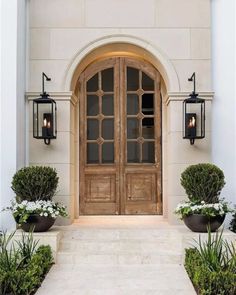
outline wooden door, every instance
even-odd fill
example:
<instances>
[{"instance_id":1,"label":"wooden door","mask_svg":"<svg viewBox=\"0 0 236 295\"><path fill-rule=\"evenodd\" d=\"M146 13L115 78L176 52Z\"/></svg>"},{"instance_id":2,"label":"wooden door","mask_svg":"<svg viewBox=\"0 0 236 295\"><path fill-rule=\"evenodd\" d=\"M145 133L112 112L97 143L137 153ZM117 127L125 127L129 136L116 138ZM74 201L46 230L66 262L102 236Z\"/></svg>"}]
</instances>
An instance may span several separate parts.
<instances>
[{"instance_id":1,"label":"wooden door","mask_svg":"<svg viewBox=\"0 0 236 295\"><path fill-rule=\"evenodd\" d=\"M161 108L160 85L160 75L154 67L144 61L122 57L116 57L96 62L88 67L82 74L79 81L80 115L80 214L94 215L99 214L162 214L161 189Z\"/></svg>"}]
</instances>

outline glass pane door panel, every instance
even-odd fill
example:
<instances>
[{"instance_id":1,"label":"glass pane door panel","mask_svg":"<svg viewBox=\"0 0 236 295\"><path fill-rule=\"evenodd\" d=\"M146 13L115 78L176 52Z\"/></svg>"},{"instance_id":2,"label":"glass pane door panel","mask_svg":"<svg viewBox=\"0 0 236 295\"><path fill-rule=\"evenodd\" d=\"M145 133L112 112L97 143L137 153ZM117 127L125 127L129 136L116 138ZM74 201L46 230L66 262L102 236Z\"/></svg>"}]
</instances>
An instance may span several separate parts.
<instances>
[{"instance_id":1,"label":"glass pane door panel","mask_svg":"<svg viewBox=\"0 0 236 295\"><path fill-rule=\"evenodd\" d=\"M130 139L137 139L139 136L139 120L135 118L128 118L127 121L127 138Z\"/></svg>"},{"instance_id":2,"label":"glass pane door panel","mask_svg":"<svg viewBox=\"0 0 236 295\"><path fill-rule=\"evenodd\" d=\"M134 94L128 94L127 97L127 115L136 115L139 111L139 99L138 95Z\"/></svg>"},{"instance_id":3,"label":"glass pane door panel","mask_svg":"<svg viewBox=\"0 0 236 295\"><path fill-rule=\"evenodd\" d=\"M99 121L95 119L88 119L87 122L87 139L90 140L96 140L99 136Z\"/></svg>"},{"instance_id":4,"label":"glass pane door panel","mask_svg":"<svg viewBox=\"0 0 236 295\"><path fill-rule=\"evenodd\" d=\"M143 138L146 139L154 139L154 128L152 127L143 127L142 132Z\"/></svg>"},{"instance_id":5,"label":"glass pane door panel","mask_svg":"<svg viewBox=\"0 0 236 295\"><path fill-rule=\"evenodd\" d=\"M114 72L113 68L108 68L110 69L106 69L102 71L102 90L105 92L112 92L114 88L114 75L113 71Z\"/></svg>"},{"instance_id":6,"label":"glass pane door panel","mask_svg":"<svg viewBox=\"0 0 236 295\"><path fill-rule=\"evenodd\" d=\"M99 97L95 95L87 95L87 115L90 116L96 116L99 112Z\"/></svg>"},{"instance_id":7,"label":"glass pane door panel","mask_svg":"<svg viewBox=\"0 0 236 295\"><path fill-rule=\"evenodd\" d=\"M104 144L103 142L102 149L102 163L114 163L114 143L106 142Z\"/></svg>"},{"instance_id":8,"label":"glass pane door panel","mask_svg":"<svg viewBox=\"0 0 236 295\"><path fill-rule=\"evenodd\" d=\"M154 142L144 142L142 148L142 162L145 163L154 163L155 161L155 146Z\"/></svg>"},{"instance_id":9,"label":"glass pane door panel","mask_svg":"<svg viewBox=\"0 0 236 295\"><path fill-rule=\"evenodd\" d=\"M107 116L111 116L114 115L114 98L112 94L110 95L104 95L102 98L102 111L103 115Z\"/></svg>"},{"instance_id":10,"label":"glass pane door panel","mask_svg":"<svg viewBox=\"0 0 236 295\"><path fill-rule=\"evenodd\" d=\"M127 162L130 163L139 163L140 153L140 144L136 142L127 142Z\"/></svg>"},{"instance_id":11,"label":"glass pane door panel","mask_svg":"<svg viewBox=\"0 0 236 295\"><path fill-rule=\"evenodd\" d=\"M142 113L145 115L153 115L154 113L154 103L153 94L143 94L142 97Z\"/></svg>"},{"instance_id":12,"label":"glass pane door panel","mask_svg":"<svg viewBox=\"0 0 236 295\"><path fill-rule=\"evenodd\" d=\"M148 91L154 91L154 80L152 79L143 72L142 73L142 89Z\"/></svg>"},{"instance_id":13,"label":"glass pane door panel","mask_svg":"<svg viewBox=\"0 0 236 295\"><path fill-rule=\"evenodd\" d=\"M127 91L137 91L139 88L139 70L135 69L136 68L127 67Z\"/></svg>"},{"instance_id":14,"label":"glass pane door panel","mask_svg":"<svg viewBox=\"0 0 236 295\"><path fill-rule=\"evenodd\" d=\"M87 81L87 92L95 92L99 89L98 86L98 73L96 74L91 78Z\"/></svg>"},{"instance_id":15,"label":"glass pane door panel","mask_svg":"<svg viewBox=\"0 0 236 295\"><path fill-rule=\"evenodd\" d=\"M146 139L154 139L154 118L144 118L142 121L142 136Z\"/></svg>"},{"instance_id":16,"label":"glass pane door panel","mask_svg":"<svg viewBox=\"0 0 236 295\"><path fill-rule=\"evenodd\" d=\"M112 119L104 119L102 122L102 137L105 139L114 139L114 120Z\"/></svg>"},{"instance_id":17,"label":"glass pane door panel","mask_svg":"<svg viewBox=\"0 0 236 295\"><path fill-rule=\"evenodd\" d=\"M92 164L99 163L99 153L98 144L96 143L87 143L87 162L88 164Z\"/></svg>"}]
</instances>

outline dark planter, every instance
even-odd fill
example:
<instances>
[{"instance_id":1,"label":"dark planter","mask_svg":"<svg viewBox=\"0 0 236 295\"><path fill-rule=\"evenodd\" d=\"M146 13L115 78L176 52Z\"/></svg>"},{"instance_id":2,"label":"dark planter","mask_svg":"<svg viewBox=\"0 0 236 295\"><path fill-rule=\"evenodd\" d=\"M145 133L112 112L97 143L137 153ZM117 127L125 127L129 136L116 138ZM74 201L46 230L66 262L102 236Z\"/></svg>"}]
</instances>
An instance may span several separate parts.
<instances>
[{"instance_id":1,"label":"dark planter","mask_svg":"<svg viewBox=\"0 0 236 295\"><path fill-rule=\"evenodd\" d=\"M36 215L31 215L28 219L26 223L22 223L21 226L21 227L25 232L29 232L30 230L34 230L34 232L44 232L48 230L54 223L55 222L55 218L42 216Z\"/></svg>"},{"instance_id":2,"label":"dark planter","mask_svg":"<svg viewBox=\"0 0 236 295\"><path fill-rule=\"evenodd\" d=\"M223 223L225 218L225 214L224 216L208 217L204 215L198 214L193 214L183 218L185 224L191 231L196 232L206 232L208 231L208 227L210 227L211 232L215 232Z\"/></svg>"}]
</instances>

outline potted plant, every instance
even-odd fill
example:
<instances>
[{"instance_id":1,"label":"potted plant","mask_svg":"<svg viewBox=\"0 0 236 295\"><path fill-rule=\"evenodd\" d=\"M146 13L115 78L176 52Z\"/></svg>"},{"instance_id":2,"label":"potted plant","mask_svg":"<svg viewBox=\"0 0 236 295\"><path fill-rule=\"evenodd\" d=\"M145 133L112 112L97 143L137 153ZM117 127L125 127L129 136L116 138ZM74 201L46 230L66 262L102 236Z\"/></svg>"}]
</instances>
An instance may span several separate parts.
<instances>
[{"instance_id":1,"label":"potted plant","mask_svg":"<svg viewBox=\"0 0 236 295\"><path fill-rule=\"evenodd\" d=\"M228 205L224 200L219 198L221 191L225 184L224 174L222 170L215 165L208 163L201 163L203 164L191 165L181 174L181 184L184 188L189 199L190 200L178 204L175 213L179 215L189 229L195 232L207 232L208 228L210 228L211 232L215 232L220 227L224 221L226 213L230 212L231 210Z\"/></svg>"},{"instance_id":2,"label":"potted plant","mask_svg":"<svg viewBox=\"0 0 236 295\"><path fill-rule=\"evenodd\" d=\"M12 201L12 206L6 209L11 210L16 221L24 231L30 231L33 227L35 232L47 231L54 223L57 216L61 216L63 217L67 216L65 206L62 206L58 203L51 201L56 192L58 184L58 179L57 172L52 167L30 166L18 170L13 177L12 184L12 188L16 195L16 199Z\"/></svg>"}]
</instances>

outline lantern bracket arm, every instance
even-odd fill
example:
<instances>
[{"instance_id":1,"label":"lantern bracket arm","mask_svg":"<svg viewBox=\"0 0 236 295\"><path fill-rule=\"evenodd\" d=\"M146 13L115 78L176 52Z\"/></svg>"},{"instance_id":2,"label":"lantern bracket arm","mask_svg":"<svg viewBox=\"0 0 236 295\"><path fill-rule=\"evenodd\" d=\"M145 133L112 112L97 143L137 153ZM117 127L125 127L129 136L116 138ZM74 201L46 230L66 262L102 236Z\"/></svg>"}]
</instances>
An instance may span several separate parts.
<instances>
[{"instance_id":1,"label":"lantern bracket arm","mask_svg":"<svg viewBox=\"0 0 236 295\"><path fill-rule=\"evenodd\" d=\"M194 71L192 75L189 79L188 77L188 81L190 82L193 82L193 89L192 93L191 93L189 98L187 99L196 100L198 99L198 93L196 93L196 74Z\"/></svg>"},{"instance_id":2,"label":"lantern bracket arm","mask_svg":"<svg viewBox=\"0 0 236 295\"><path fill-rule=\"evenodd\" d=\"M42 73L42 92L41 96L44 97L49 96L45 91L44 86L45 78L46 80L47 81L51 81L51 77L50 79L43 71Z\"/></svg>"}]
</instances>

